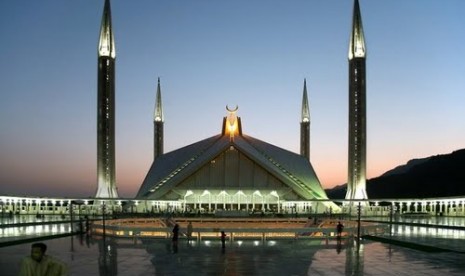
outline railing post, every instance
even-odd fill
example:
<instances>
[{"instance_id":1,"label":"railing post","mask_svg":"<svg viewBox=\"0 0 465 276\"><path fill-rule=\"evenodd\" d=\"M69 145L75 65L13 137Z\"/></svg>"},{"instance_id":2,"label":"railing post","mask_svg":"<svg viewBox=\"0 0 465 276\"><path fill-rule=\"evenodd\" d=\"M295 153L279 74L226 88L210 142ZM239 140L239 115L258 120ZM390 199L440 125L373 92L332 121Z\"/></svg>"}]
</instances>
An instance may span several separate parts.
<instances>
[{"instance_id":1,"label":"railing post","mask_svg":"<svg viewBox=\"0 0 465 276\"><path fill-rule=\"evenodd\" d=\"M357 238L360 240L361 221L361 202L358 202L357 211L358 218L357 221Z\"/></svg>"}]
</instances>

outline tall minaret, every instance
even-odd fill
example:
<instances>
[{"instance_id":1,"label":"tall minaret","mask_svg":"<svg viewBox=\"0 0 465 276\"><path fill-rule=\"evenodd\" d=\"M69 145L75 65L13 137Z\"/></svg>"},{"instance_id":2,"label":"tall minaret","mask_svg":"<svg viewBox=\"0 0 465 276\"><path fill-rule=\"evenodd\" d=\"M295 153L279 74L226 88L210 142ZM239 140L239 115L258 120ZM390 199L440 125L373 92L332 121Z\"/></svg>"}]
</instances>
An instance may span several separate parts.
<instances>
[{"instance_id":1,"label":"tall minaret","mask_svg":"<svg viewBox=\"0 0 465 276\"><path fill-rule=\"evenodd\" d=\"M97 169L98 185L96 197L101 198L118 198L115 175L115 46L112 28L111 19L110 0L105 0L104 9L102 19L98 49L98 85L97 128Z\"/></svg>"},{"instance_id":2,"label":"tall minaret","mask_svg":"<svg viewBox=\"0 0 465 276\"><path fill-rule=\"evenodd\" d=\"M355 0L354 4L352 30L350 37L349 52L348 56L349 62L349 121L348 178L346 199L367 199L366 188L366 49L360 10L359 1Z\"/></svg>"},{"instance_id":3,"label":"tall minaret","mask_svg":"<svg viewBox=\"0 0 465 276\"><path fill-rule=\"evenodd\" d=\"M154 115L154 159L155 159L164 153L163 150L163 146L164 142L163 135L164 119L162 105L161 97L160 78L158 78L158 82L157 89L156 99Z\"/></svg>"},{"instance_id":4,"label":"tall minaret","mask_svg":"<svg viewBox=\"0 0 465 276\"><path fill-rule=\"evenodd\" d=\"M302 103L301 117L300 128L300 154L310 160L310 115L308 101L306 83L306 79L304 79L304 83Z\"/></svg>"}]
</instances>

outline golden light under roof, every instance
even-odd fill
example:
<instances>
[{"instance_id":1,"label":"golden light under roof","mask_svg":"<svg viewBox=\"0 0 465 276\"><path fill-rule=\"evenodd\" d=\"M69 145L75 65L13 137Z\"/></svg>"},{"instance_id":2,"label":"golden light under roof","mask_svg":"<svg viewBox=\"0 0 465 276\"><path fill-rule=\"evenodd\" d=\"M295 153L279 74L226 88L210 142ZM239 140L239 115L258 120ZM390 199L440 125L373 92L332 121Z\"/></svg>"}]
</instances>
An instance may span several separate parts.
<instances>
[{"instance_id":1,"label":"golden light under roof","mask_svg":"<svg viewBox=\"0 0 465 276\"><path fill-rule=\"evenodd\" d=\"M227 135L229 134L231 140L233 140L235 135L238 135L239 133L238 118L236 114L238 109L238 108L237 104L234 109L230 109L227 105L226 108L228 112L224 133Z\"/></svg>"}]
</instances>

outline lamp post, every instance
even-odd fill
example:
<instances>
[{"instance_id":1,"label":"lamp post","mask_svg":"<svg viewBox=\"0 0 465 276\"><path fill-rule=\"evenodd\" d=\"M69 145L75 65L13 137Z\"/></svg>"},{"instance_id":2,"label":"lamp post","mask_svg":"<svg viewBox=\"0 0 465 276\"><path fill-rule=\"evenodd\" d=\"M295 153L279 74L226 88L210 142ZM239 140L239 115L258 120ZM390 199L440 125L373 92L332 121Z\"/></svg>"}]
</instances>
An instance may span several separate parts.
<instances>
[{"instance_id":1,"label":"lamp post","mask_svg":"<svg viewBox=\"0 0 465 276\"><path fill-rule=\"evenodd\" d=\"M70 214L70 232L73 233L73 226L74 222L73 215L73 204L70 200L68 203L68 206Z\"/></svg>"},{"instance_id":2,"label":"lamp post","mask_svg":"<svg viewBox=\"0 0 465 276\"><path fill-rule=\"evenodd\" d=\"M2 219L4 216L4 204L3 199L0 198L0 206L2 215Z\"/></svg>"},{"instance_id":3,"label":"lamp post","mask_svg":"<svg viewBox=\"0 0 465 276\"><path fill-rule=\"evenodd\" d=\"M105 242L106 233L105 216L105 208L106 206L104 201L102 201L102 222L103 234L103 238Z\"/></svg>"},{"instance_id":4,"label":"lamp post","mask_svg":"<svg viewBox=\"0 0 465 276\"><path fill-rule=\"evenodd\" d=\"M357 223L357 239L359 245L361 239L360 235L361 229L361 211L362 213L361 207L361 203L359 200L357 208L357 216L358 214Z\"/></svg>"}]
</instances>

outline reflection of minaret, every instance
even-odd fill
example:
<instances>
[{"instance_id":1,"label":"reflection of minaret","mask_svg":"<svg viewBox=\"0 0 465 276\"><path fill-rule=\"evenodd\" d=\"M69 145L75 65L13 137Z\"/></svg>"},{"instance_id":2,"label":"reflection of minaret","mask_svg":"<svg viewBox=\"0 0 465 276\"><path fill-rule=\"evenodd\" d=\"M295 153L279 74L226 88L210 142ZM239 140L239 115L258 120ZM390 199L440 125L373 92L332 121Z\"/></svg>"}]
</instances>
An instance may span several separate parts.
<instances>
[{"instance_id":1,"label":"reflection of minaret","mask_svg":"<svg viewBox=\"0 0 465 276\"><path fill-rule=\"evenodd\" d=\"M163 143L164 145L163 133L164 119L162 106L161 95L160 80L158 77L158 81L156 99L154 115L154 160L158 157L163 154Z\"/></svg>"},{"instance_id":2,"label":"reflection of minaret","mask_svg":"<svg viewBox=\"0 0 465 276\"><path fill-rule=\"evenodd\" d=\"M96 197L105 198L118 198L116 186L115 171L115 46L111 23L111 13L109 0L105 0L104 9L102 19L98 49L98 91L97 124L97 169L98 185Z\"/></svg>"},{"instance_id":3,"label":"reflection of minaret","mask_svg":"<svg viewBox=\"0 0 465 276\"><path fill-rule=\"evenodd\" d=\"M362 244L357 244L357 241L348 238L346 241L348 244L346 248L346 256L345 271L345 275L363 275L364 273L364 245Z\"/></svg>"},{"instance_id":4,"label":"reflection of minaret","mask_svg":"<svg viewBox=\"0 0 465 276\"><path fill-rule=\"evenodd\" d=\"M302 103L301 117L301 121L300 126L301 124L300 133L300 154L310 160L310 117L308 101L306 83L306 79L304 79L304 83Z\"/></svg>"},{"instance_id":5,"label":"reflection of minaret","mask_svg":"<svg viewBox=\"0 0 465 276\"><path fill-rule=\"evenodd\" d=\"M346 199L367 199L366 188L366 64L366 49L359 4L358 0L355 0L354 4L352 32L351 31L348 59L349 57L349 130L348 173L347 192Z\"/></svg>"},{"instance_id":6,"label":"reflection of minaret","mask_svg":"<svg viewBox=\"0 0 465 276\"><path fill-rule=\"evenodd\" d=\"M98 242L99 253L99 257L98 261L99 265L99 275L103 276L112 275L118 275L118 270L117 247L117 243L112 239L106 239L104 235L103 239Z\"/></svg>"}]
</instances>

